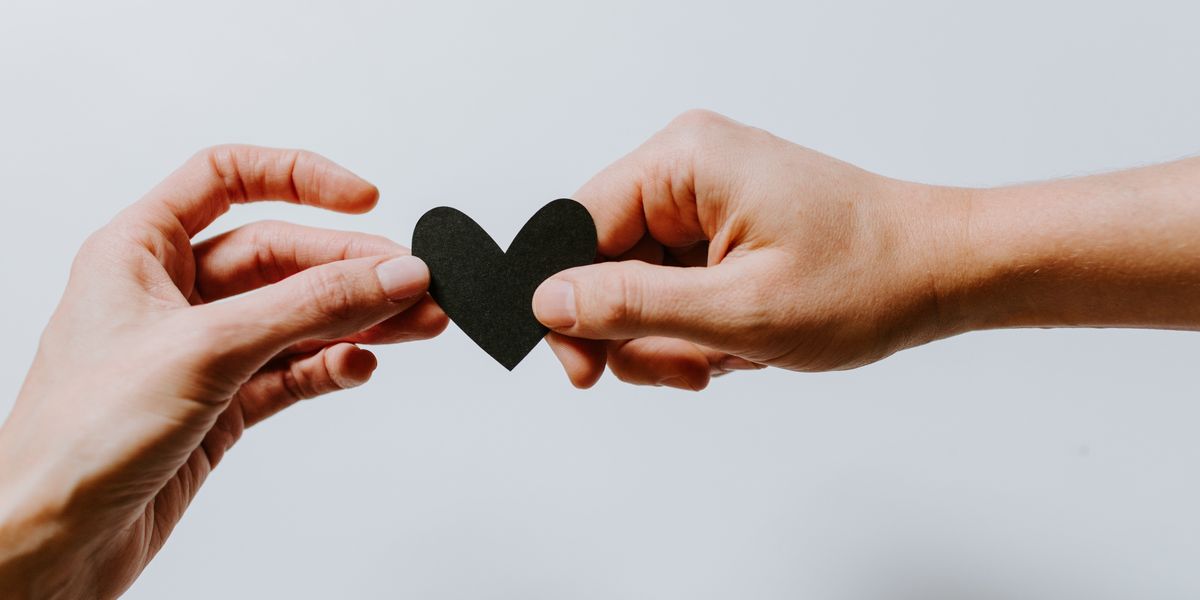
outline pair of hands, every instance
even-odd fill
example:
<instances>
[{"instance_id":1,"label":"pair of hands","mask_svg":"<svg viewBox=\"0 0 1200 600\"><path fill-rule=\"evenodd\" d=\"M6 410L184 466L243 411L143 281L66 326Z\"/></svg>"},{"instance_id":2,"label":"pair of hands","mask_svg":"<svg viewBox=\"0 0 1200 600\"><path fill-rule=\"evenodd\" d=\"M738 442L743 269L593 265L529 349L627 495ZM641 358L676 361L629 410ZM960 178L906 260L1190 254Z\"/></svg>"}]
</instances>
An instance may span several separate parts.
<instances>
[{"instance_id":1,"label":"pair of hands","mask_svg":"<svg viewBox=\"0 0 1200 600\"><path fill-rule=\"evenodd\" d=\"M425 293L429 271L403 247L380 237L272 222L249 225L198 243L191 240L234 204L273 198L352 214L370 210L379 198L375 187L321 157L305 152L230 146L203 151L85 242L12 413L0 434L0 586L7 593L115 596L125 589L158 551L204 480L246 428L295 402L366 382L377 364L374 355L359 346L431 338L446 328L447 318ZM700 390L712 374L773 364L790 368L838 367L882 355L895 346L875 338L880 329L846 321L868 311L845 306L861 290L845 289L839 274L864 269L880 275L897 262L876 241L882 229L896 225L863 196L884 180L707 112L690 113L586 185L577 196L596 218L601 252L615 261L565 272L542 286L535 297L535 313L554 330L549 341L576 386L595 383L607 362L622 380ZM684 269L665 265L707 265L711 269ZM845 326L855 337L839 340Z\"/></svg>"},{"instance_id":2,"label":"pair of hands","mask_svg":"<svg viewBox=\"0 0 1200 600\"><path fill-rule=\"evenodd\" d=\"M966 190L920 185L881 177L711 113L693 110L587 183L575 197L594 215L603 262L566 271L541 284L532 301L536 317L552 329L549 342L575 386L592 386L607 366L623 381L700 390L716 375L770 365L796 370L846 369L871 362L901 349L972 329L1040 325L1143 325L1192 329L1200 325L1199 203L1180 191L1200 189L1200 169L1194 161L1101 177L998 190ZM375 356L359 346L430 338L445 329L448 320L426 294L428 270L402 246L375 236L271 223L253 224L195 244L192 239L233 204L274 198L353 214L368 211L379 198L375 187L313 153L221 146L200 154L85 242L11 415L0 431L0 597L115 596L128 587L165 541L202 482L246 428L297 401L364 383L376 366Z\"/></svg>"}]
</instances>

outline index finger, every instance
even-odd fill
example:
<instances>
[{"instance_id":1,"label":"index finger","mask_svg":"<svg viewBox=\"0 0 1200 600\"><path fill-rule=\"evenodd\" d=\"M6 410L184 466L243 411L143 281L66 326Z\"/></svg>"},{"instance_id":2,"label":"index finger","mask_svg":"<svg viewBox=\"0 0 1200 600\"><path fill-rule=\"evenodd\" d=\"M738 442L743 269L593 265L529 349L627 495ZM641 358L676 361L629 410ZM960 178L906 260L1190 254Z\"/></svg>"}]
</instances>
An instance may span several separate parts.
<instances>
[{"instance_id":1,"label":"index finger","mask_svg":"<svg viewBox=\"0 0 1200 600\"><path fill-rule=\"evenodd\" d=\"M720 211L713 207L702 213L699 203L722 187L722 173L700 172L702 162L711 170L724 171L722 161L713 159L714 151L721 151L730 134L739 124L722 116L707 111L695 110L684 113L632 152L598 173L576 193L575 198L589 210L596 224L600 254L609 258L628 253L647 233L663 246L679 248L707 240L716 224L711 217Z\"/></svg>"},{"instance_id":2,"label":"index finger","mask_svg":"<svg viewBox=\"0 0 1200 600\"><path fill-rule=\"evenodd\" d=\"M138 204L162 207L176 217L190 237L204 229L234 204L266 200L279 200L349 213L367 212L377 203L379 195L376 187L333 162L317 154L302 150L269 148L245 145L221 145L202 150L143 197Z\"/></svg>"}]
</instances>

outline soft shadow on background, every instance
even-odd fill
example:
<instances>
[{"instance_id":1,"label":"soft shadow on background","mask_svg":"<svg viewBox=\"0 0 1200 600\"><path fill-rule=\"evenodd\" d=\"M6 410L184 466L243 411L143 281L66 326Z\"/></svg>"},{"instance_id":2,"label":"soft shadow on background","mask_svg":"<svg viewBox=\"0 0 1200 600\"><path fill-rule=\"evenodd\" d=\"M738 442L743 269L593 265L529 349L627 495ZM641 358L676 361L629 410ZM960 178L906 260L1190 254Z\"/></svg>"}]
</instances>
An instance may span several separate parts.
<instances>
[{"instance_id":1,"label":"soft shadow on background","mask_svg":"<svg viewBox=\"0 0 1200 600\"><path fill-rule=\"evenodd\" d=\"M827 600L987 600L1193 598L1200 594L1200 445L1196 369L1200 334L1139 331L1012 331L973 334L900 354L878 365L839 374L740 373L716 381L703 395L624 386L609 377L588 393L572 390L544 344L510 375L453 328L433 342L380 350L381 368L365 388L302 404L250 431L208 482L165 549L126 596L133 599L285 598L817 598ZM546 201L565 195L688 107L710 108L885 175L936 183L987 186L1158 162L1194 153L1200 141L1199 10L1189 3L1004 2L669 2L413 3L357 2L8 2L0 8L0 253L5 288L0 408L7 413L81 240L201 147L226 141L309 148L342 163L380 186L382 204L368 216L333 215L281 204L241 207L219 221L212 233L264 218L375 232L408 244L416 218L430 207L447 203L469 212L505 246L526 218Z\"/></svg>"}]
</instances>

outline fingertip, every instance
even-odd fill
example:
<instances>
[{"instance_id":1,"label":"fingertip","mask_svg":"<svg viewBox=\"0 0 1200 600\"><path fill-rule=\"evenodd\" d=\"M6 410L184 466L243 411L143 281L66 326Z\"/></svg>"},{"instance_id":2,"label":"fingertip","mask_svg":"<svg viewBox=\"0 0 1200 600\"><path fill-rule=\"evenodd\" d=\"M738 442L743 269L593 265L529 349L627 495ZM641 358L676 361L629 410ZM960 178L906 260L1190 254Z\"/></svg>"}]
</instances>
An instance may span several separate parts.
<instances>
[{"instance_id":1,"label":"fingertip","mask_svg":"<svg viewBox=\"0 0 1200 600\"><path fill-rule=\"evenodd\" d=\"M429 339L436 337L445 331L449 324L449 319L432 298L427 295L418 300L413 306L388 319L350 337L347 341L366 344L388 344Z\"/></svg>"},{"instance_id":2,"label":"fingertip","mask_svg":"<svg viewBox=\"0 0 1200 600\"><path fill-rule=\"evenodd\" d=\"M429 338L436 337L440 335L448 328L450 321L449 317L431 297L427 296L423 298L416 308L419 312L416 319L418 331L424 334Z\"/></svg>"},{"instance_id":3,"label":"fingertip","mask_svg":"<svg viewBox=\"0 0 1200 600\"><path fill-rule=\"evenodd\" d=\"M380 199L380 192L377 186L346 170L345 175L349 181L345 184L346 192L343 202L334 208L340 212L351 214L363 214L371 211L377 206Z\"/></svg>"},{"instance_id":4,"label":"fingertip","mask_svg":"<svg viewBox=\"0 0 1200 600\"><path fill-rule=\"evenodd\" d=\"M572 385L578 389L588 389L595 385L603 374L606 361L606 353L603 342L569 337L552 331L547 337L547 342L563 367Z\"/></svg>"},{"instance_id":5,"label":"fingertip","mask_svg":"<svg viewBox=\"0 0 1200 600\"><path fill-rule=\"evenodd\" d=\"M599 380L603 373L603 368L598 369L580 370L572 373L568 373L568 378L574 388L581 390L586 390L592 388Z\"/></svg>"},{"instance_id":6,"label":"fingertip","mask_svg":"<svg viewBox=\"0 0 1200 600\"><path fill-rule=\"evenodd\" d=\"M374 353L349 343L334 345L327 350L327 366L330 376L339 387L348 389L367 383L378 366L378 360Z\"/></svg>"},{"instance_id":7,"label":"fingertip","mask_svg":"<svg viewBox=\"0 0 1200 600\"><path fill-rule=\"evenodd\" d=\"M378 358L373 352L356 346L352 346L352 350L348 354L347 363L348 371L354 373L363 374L367 379L378 367Z\"/></svg>"},{"instance_id":8,"label":"fingertip","mask_svg":"<svg viewBox=\"0 0 1200 600\"><path fill-rule=\"evenodd\" d=\"M324 164L323 174L324 178L320 178L321 186L317 191L326 208L349 214L360 214L368 212L376 206L380 198L380 191L375 185L346 168L320 155L310 154L318 161ZM319 172L323 171L320 166L316 166Z\"/></svg>"},{"instance_id":9,"label":"fingertip","mask_svg":"<svg viewBox=\"0 0 1200 600\"><path fill-rule=\"evenodd\" d=\"M644 160L648 160L644 153L635 151L607 167L586 182L572 197L587 208L596 224L598 251L605 256L616 256L624 253L635 244L647 230L642 207L640 190L646 183Z\"/></svg>"},{"instance_id":10,"label":"fingertip","mask_svg":"<svg viewBox=\"0 0 1200 600\"><path fill-rule=\"evenodd\" d=\"M380 192L377 186L359 178L364 187L353 203L354 209L353 214L360 214L368 212L372 210L378 205L380 198Z\"/></svg>"},{"instance_id":11,"label":"fingertip","mask_svg":"<svg viewBox=\"0 0 1200 600\"><path fill-rule=\"evenodd\" d=\"M393 318L397 324L401 324L410 335L407 339L428 339L440 335L448 326L450 321L447 315L431 296L426 294L418 299L415 304L399 315Z\"/></svg>"}]
</instances>

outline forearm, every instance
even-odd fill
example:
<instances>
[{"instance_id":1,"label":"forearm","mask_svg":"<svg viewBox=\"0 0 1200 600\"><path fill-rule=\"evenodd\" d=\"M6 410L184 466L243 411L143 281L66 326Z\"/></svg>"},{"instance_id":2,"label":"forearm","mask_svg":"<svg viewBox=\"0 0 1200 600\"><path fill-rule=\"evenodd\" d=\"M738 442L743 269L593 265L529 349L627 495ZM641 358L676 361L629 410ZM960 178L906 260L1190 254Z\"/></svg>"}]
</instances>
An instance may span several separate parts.
<instances>
[{"instance_id":1,"label":"forearm","mask_svg":"<svg viewBox=\"0 0 1200 600\"><path fill-rule=\"evenodd\" d=\"M961 262L951 271L947 306L953 327L963 330L1009 327L1068 327L1072 326L1200 329L1200 159L1190 159L1167 164L1108 174L1027 185L966 192L961 228Z\"/></svg>"}]
</instances>

